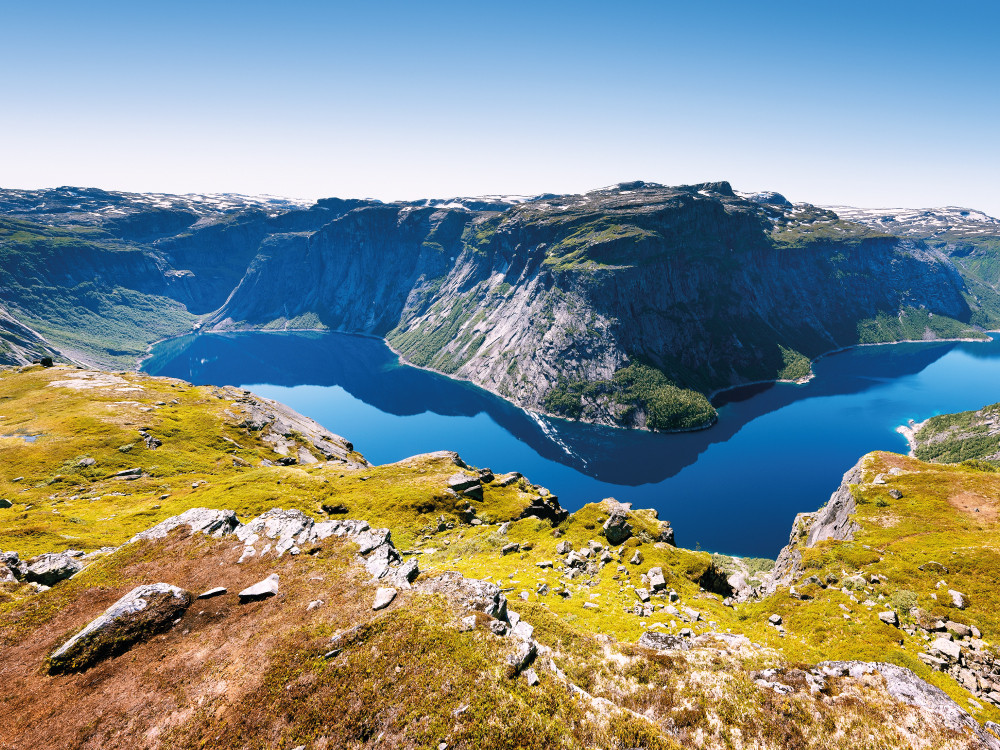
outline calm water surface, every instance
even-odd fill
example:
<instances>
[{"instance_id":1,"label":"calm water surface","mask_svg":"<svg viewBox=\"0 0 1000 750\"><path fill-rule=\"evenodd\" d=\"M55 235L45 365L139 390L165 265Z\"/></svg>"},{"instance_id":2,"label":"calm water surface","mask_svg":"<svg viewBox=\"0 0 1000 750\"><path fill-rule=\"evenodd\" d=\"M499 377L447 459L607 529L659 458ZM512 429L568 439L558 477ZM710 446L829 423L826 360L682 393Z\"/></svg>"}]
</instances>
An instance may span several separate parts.
<instances>
[{"instance_id":1,"label":"calm water surface","mask_svg":"<svg viewBox=\"0 0 1000 750\"><path fill-rule=\"evenodd\" d=\"M172 340L156 347L143 368L150 373L181 378L197 384L238 385L291 406L348 439L373 463L393 462L414 454L443 449L457 450L468 463L501 472L515 470L553 491L568 509L607 497L655 508L674 525L679 545L743 555L774 557L786 541L795 513L819 508L838 485L842 475L862 454L879 449L906 453L906 442L894 429L911 418L919 421L936 414L972 409L1000 401L1000 340L987 343L934 343L865 347L831 355L815 363L816 378L804 385L779 384L728 391L718 399L719 423L707 431L677 434L649 434L533 417L474 386L401 364L381 340L341 334L258 333L231 335L203 334Z\"/></svg>"}]
</instances>

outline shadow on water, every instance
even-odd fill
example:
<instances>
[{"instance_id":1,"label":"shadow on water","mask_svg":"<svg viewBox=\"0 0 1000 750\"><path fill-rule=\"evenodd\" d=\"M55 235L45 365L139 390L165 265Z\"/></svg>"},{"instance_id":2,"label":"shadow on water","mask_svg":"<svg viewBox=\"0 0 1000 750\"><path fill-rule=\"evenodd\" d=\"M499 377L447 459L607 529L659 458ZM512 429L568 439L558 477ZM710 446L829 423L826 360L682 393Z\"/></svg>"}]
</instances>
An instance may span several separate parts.
<instances>
[{"instance_id":1,"label":"shadow on water","mask_svg":"<svg viewBox=\"0 0 1000 750\"><path fill-rule=\"evenodd\" d=\"M727 442L749 422L801 400L862 392L905 375L920 372L955 347L954 343L900 347L869 347L829 355L816 362L817 377L805 385L757 384L722 392L715 400L721 418L713 428L688 433L654 434L531 416L507 402L475 386L434 373L400 364L395 354L380 339L344 334L304 333L251 333L243 334L202 334L183 337L158 345L142 369L151 374L177 377L199 384L231 384L262 383L288 387L305 385L340 386L349 394L383 412L403 417L428 412L444 416L471 416L482 413L544 457L573 468L604 483L628 486L656 483L673 476L691 464L713 444Z\"/></svg>"}]
</instances>

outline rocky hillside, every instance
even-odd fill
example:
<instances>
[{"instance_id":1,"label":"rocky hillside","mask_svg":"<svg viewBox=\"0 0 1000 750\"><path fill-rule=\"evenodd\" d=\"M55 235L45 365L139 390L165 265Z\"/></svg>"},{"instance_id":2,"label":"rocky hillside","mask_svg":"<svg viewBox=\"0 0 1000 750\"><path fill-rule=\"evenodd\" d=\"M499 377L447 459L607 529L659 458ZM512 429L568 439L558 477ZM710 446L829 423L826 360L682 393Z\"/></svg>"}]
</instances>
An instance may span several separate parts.
<instances>
[{"instance_id":1,"label":"rocky hillside","mask_svg":"<svg viewBox=\"0 0 1000 750\"><path fill-rule=\"evenodd\" d=\"M906 430L915 456L923 460L944 463L969 462L980 469L1000 468L1000 403L977 410L933 417L919 424L910 425Z\"/></svg>"},{"instance_id":2,"label":"rocky hillside","mask_svg":"<svg viewBox=\"0 0 1000 750\"><path fill-rule=\"evenodd\" d=\"M73 360L120 366L135 362L151 342L193 330L318 329L383 336L408 362L471 381L533 411L612 425L657 429L684 429L709 425L716 417L708 397L717 389L758 380L799 379L810 374L810 359L831 349L863 342L983 336L979 329L1000 320L1000 294L956 264L955 252L805 204L791 204L776 193L737 195L726 182L674 188L638 182L576 195L396 203L325 198L312 205L235 196L141 196L92 190L0 191L0 281L10 313ZM13 351L0 354L12 364L28 358Z\"/></svg>"},{"instance_id":3,"label":"rocky hillside","mask_svg":"<svg viewBox=\"0 0 1000 750\"><path fill-rule=\"evenodd\" d=\"M824 511L800 518L776 570L672 546L673 530L654 514L610 499L567 514L550 491L513 472L470 467L453 453L430 454L372 467L350 443L299 414L249 393L135 374L36 366L0 369L0 582L0 748L496 748L885 747L1000 748L1000 616L996 611L998 474L873 453L851 471Z\"/></svg>"}]
</instances>

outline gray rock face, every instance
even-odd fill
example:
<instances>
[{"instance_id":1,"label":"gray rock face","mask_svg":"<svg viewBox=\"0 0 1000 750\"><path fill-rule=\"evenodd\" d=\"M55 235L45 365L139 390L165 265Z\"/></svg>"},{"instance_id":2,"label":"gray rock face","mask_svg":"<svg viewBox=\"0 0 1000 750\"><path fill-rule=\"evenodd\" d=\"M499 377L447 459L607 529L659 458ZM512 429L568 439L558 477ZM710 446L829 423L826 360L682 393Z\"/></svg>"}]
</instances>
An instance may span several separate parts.
<instances>
[{"instance_id":1,"label":"gray rock face","mask_svg":"<svg viewBox=\"0 0 1000 750\"><path fill-rule=\"evenodd\" d=\"M638 645L643 647L661 651L668 650L686 650L690 648L690 640L682 636L652 631L647 631L641 636L637 642Z\"/></svg>"},{"instance_id":2,"label":"gray rock face","mask_svg":"<svg viewBox=\"0 0 1000 750\"><path fill-rule=\"evenodd\" d=\"M899 620L896 612L892 611L886 611L884 612L880 612L878 616L881 621L889 625L894 626L899 626Z\"/></svg>"},{"instance_id":3,"label":"gray rock face","mask_svg":"<svg viewBox=\"0 0 1000 750\"><path fill-rule=\"evenodd\" d=\"M61 581L71 577L83 569L84 565L78 560L64 553L46 553L35 558L28 566L25 577L29 582L33 582L48 586L52 586Z\"/></svg>"},{"instance_id":4,"label":"gray rock face","mask_svg":"<svg viewBox=\"0 0 1000 750\"><path fill-rule=\"evenodd\" d=\"M162 630L187 609L192 599L191 595L182 589L165 583L157 583L137 587L124 596L53 653L49 658L49 671L53 673L81 670L106 657L122 651Z\"/></svg>"},{"instance_id":5,"label":"gray rock face","mask_svg":"<svg viewBox=\"0 0 1000 750\"><path fill-rule=\"evenodd\" d=\"M848 675L855 677L876 671L884 678L887 691L893 698L903 703L914 706L940 721L945 727L957 731L969 730L988 750L1000 750L1000 741L984 731L975 719L950 698L946 693L922 680L910 670L891 664L858 662L825 662L817 666L822 668L829 674Z\"/></svg>"},{"instance_id":6,"label":"gray rock face","mask_svg":"<svg viewBox=\"0 0 1000 750\"><path fill-rule=\"evenodd\" d=\"M265 579L239 592L239 602L242 604L265 599L277 595L279 588L279 576L276 574L272 574Z\"/></svg>"},{"instance_id":7,"label":"gray rock face","mask_svg":"<svg viewBox=\"0 0 1000 750\"><path fill-rule=\"evenodd\" d=\"M499 586L488 581L465 578L455 571L449 571L420 585L422 591L442 594L459 608L481 612L502 621L508 621L507 600Z\"/></svg>"},{"instance_id":8,"label":"gray rock face","mask_svg":"<svg viewBox=\"0 0 1000 750\"><path fill-rule=\"evenodd\" d=\"M666 589L666 583L662 568L658 567L654 567L649 569L647 576L650 588L654 591L660 591Z\"/></svg>"},{"instance_id":9,"label":"gray rock face","mask_svg":"<svg viewBox=\"0 0 1000 750\"><path fill-rule=\"evenodd\" d=\"M204 508L192 508L177 516L170 517L149 529L136 535L131 539L130 543L145 539L163 539L174 529L183 526L187 526L191 533L201 533L215 537L221 537L235 532L240 524L235 512L228 510L216 510Z\"/></svg>"},{"instance_id":10,"label":"gray rock face","mask_svg":"<svg viewBox=\"0 0 1000 750\"><path fill-rule=\"evenodd\" d=\"M851 540L860 526L849 518L856 510L856 502L849 485L860 483L862 476L862 462L860 461L845 473L840 485L823 508L813 513L801 513L796 516L788 543L779 553L770 581L764 588L770 593L780 586L789 585L798 575L801 563L800 547L809 548L823 540Z\"/></svg>"}]
</instances>

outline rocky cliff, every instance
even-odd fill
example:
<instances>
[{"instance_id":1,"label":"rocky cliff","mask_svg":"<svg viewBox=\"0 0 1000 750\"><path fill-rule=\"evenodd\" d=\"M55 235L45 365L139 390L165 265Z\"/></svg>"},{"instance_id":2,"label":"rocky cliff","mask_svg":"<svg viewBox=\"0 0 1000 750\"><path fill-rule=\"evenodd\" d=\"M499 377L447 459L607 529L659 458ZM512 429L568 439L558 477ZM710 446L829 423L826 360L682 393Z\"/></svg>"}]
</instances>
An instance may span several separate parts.
<instances>
[{"instance_id":1,"label":"rocky cliff","mask_svg":"<svg viewBox=\"0 0 1000 750\"><path fill-rule=\"evenodd\" d=\"M605 424L656 429L685 429L710 425L716 416L708 398L717 389L760 380L797 379L809 374L809 360L825 351L862 342L981 336L974 325L1000 321L1000 295L957 268L951 255L919 238L895 235L805 204L791 204L778 194L737 195L726 182L674 188L637 182L577 195L397 203L327 199L310 206L230 196L140 196L84 190L0 191L0 209L7 214L0 243L11 312L70 352L119 365L159 338L191 330L318 329L383 336L406 361L473 382L533 411Z\"/></svg>"}]
</instances>

